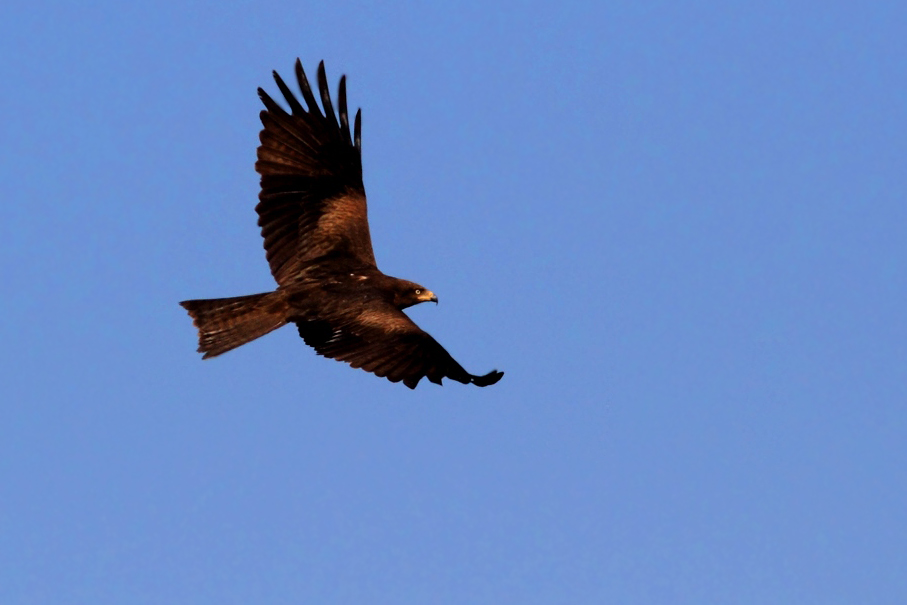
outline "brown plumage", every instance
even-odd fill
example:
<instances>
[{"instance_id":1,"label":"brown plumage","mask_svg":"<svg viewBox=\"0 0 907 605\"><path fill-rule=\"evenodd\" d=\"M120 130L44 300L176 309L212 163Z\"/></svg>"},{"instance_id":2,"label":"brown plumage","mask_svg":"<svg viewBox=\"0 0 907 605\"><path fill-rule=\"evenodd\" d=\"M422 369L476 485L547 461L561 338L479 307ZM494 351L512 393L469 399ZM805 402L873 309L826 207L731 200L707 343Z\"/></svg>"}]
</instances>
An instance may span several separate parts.
<instances>
[{"instance_id":1,"label":"brown plumage","mask_svg":"<svg viewBox=\"0 0 907 605\"><path fill-rule=\"evenodd\" d=\"M433 293L416 283L384 275L376 266L370 237L361 165L361 110L357 112L352 133L348 118L345 75L339 85L339 123L332 104L323 63L318 66L319 106L298 58L294 69L306 108L302 105L275 71L274 80L291 110L289 114L259 87L258 93L266 108L260 115L263 126L255 169L262 177L257 211L267 259L278 288L273 292L231 298L181 301L199 330L199 350L205 358L214 357L264 335L288 323L296 323L300 336L322 356L333 358L414 389L423 376L440 385L444 377L484 387L496 383L504 374L495 370L483 376L469 374L431 336L419 328L402 310L417 303L437 300Z\"/></svg>"}]
</instances>

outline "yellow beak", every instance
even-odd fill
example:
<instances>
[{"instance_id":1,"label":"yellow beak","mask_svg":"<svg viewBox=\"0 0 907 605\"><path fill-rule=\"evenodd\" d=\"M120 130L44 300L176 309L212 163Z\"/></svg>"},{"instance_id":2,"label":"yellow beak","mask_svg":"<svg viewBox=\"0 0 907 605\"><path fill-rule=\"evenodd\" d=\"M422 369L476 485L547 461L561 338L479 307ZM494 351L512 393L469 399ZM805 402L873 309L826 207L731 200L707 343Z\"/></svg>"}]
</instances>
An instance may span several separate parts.
<instances>
[{"instance_id":1,"label":"yellow beak","mask_svg":"<svg viewBox=\"0 0 907 605\"><path fill-rule=\"evenodd\" d=\"M436 295L432 292L428 290L424 290L418 297L419 302L433 302L438 303L438 299Z\"/></svg>"}]
</instances>

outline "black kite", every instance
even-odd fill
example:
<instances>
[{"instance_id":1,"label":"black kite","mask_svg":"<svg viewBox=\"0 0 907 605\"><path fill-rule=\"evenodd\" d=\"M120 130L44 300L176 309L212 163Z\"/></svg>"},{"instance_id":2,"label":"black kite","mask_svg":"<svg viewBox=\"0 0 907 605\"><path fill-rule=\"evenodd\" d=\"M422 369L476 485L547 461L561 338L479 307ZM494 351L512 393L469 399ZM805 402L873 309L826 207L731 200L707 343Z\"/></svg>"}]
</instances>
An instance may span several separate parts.
<instances>
[{"instance_id":1,"label":"black kite","mask_svg":"<svg viewBox=\"0 0 907 605\"><path fill-rule=\"evenodd\" d=\"M323 61L318 68L318 84L323 113L298 59L294 69L307 109L303 107L276 72L272 74L292 113L288 113L259 87L258 93L266 108L259 116L263 124L255 167L262 180L257 211L267 259L278 288L273 292L231 298L182 301L199 331L199 350L207 358L217 356L290 323L295 323L302 338L322 356L333 358L414 389L423 376L440 385L444 376L465 384L487 386L496 383L504 374L496 370L480 377L469 373L433 338L417 326L402 310L418 303L438 300L429 289L412 282L388 276L378 270L371 245L361 164L361 109L356 114L352 134L348 118L345 76L339 80L339 123L332 106Z\"/></svg>"}]
</instances>

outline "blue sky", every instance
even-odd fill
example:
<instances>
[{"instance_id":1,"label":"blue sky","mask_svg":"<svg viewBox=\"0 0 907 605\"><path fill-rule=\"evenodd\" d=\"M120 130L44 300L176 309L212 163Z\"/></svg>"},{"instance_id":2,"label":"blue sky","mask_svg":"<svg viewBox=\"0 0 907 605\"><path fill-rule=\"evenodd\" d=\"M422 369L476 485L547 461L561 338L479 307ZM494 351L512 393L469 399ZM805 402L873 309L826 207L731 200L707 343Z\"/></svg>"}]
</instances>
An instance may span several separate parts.
<instances>
[{"instance_id":1,"label":"blue sky","mask_svg":"<svg viewBox=\"0 0 907 605\"><path fill-rule=\"evenodd\" d=\"M903 603L907 597L907 323L903 312L907 291L907 8L901 3L804 2L492 3L462 2L6 3L0 9L0 131L2 306L0 361L0 602L5 604L574 603ZM423 283L439 295L440 305L413 308L410 315L473 373L501 368L507 375L493 388L422 384L415 392L315 355L289 327L204 364L181 299L247 294L273 288L256 226L258 85L275 94L271 69L289 75L297 55L310 71L324 58L332 85L346 72L351 106L363 108L364 169L375 253L384 272Z\"/></svg>"}]
</instances>

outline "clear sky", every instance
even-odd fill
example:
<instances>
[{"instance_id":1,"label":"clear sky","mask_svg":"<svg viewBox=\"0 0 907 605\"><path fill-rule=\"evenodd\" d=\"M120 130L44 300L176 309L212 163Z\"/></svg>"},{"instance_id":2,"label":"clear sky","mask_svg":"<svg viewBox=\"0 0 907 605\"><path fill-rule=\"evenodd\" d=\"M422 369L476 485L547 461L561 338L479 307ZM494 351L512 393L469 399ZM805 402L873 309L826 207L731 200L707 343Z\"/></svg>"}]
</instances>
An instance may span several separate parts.
<instances>
[{"instance_id":1,"label":"clear sky","mask_svg":"<svg viewBox=\"0 0 907 605\"><path fill-rule=\"evenodd\" d=\"M0 334L0 604L24 604L670 604L907 603L907 6L902 2L501 2L6 2L0 9L0 248L3 282ZM273 289L256 224L259 85L276 94L271 69L290 75L297 55L310 71L324 58L332 85L346 72L351 107L362 107L364 166L372 235L380 269L431 287L441 301L409 313L471 372L506 371L493 388L422 383L415 391L316 356L289 327L217 359L201 362L194 329L178 300L247 294Z\"/></svg>"}]
</instances>

